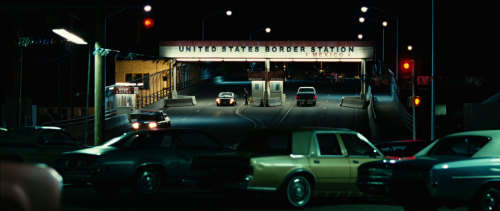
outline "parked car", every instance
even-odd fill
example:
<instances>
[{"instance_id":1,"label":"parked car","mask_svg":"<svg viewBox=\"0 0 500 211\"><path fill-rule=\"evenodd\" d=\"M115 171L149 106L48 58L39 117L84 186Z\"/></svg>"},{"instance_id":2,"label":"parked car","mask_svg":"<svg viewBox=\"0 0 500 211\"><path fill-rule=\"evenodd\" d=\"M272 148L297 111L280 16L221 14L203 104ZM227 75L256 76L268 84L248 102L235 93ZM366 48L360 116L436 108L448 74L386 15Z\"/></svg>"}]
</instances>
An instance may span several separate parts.
<instances>
[{"instance_id":1,"label":"parked car","mask_svg":"<svg viewBox=\"0 0 500 211\"><path fill-rule=\"evenodd\" d=\"M171 121L168 115L162 110L142 110L138 113L130 114L130 121L132 124L132 128L136 130L144 129L148 129L167 128L171 127Z\"/></svg>"},{"instance_id":2,"label":"parked car","mask_svg":"<svg viewBox=\"0 0 500 211\"><path fill-rule=\"evenodd\" d=\"M410 140L404 140L390 141L376 144L376 147L389 159L412 159L415 154L424 148L432 142L428 140L414 140L408 139Z\"/></svg>"},{"instance_id":3,"label":"parked car","mask_svg":"<svg viewBox=\"0 0 500 211\"><path fill-rule=\"evenodd\" d=\"M65 183L82 184L92 182L98 192L107 193L113 192L124 186L132 187L135 192L148 195L158 192L161 187L165 187L171 184L186 184L192 160L196 156L220 152L233 151L204 131L191 129L168 128L170 129L132 131L110 140L99 146L86 149L63 153L58 158L56 162L56 168L64 178Z\"/></svg>"},{"instance_id":4,"label":"parked car","mask_svg":"<svg viewBox=\"0 0 500 211\"><path fill-rule=\"evenodd\" d=\"M463 132L447 135L433 142L428 146L416 154L414 160L388 160L366 163L360 166L358 172L358 187L364 192L374 194L383 194L401 200L406 209L434 210L441 205L453 206L467 204L471 210L500 210L500 130L484 130Z\"/></svg>"},{"instance_id":5,"label":"parked car","mask_svg":"<svg viewBox=\"0 0 500 211\"><path fill-rule=\"evenodd\" d=\"M220 92L217 98L216 97L216 102L217 106L224 105L230 105L235 106L237 103L236 98L237 100L237 96L235 93L231 92Z\"/></svg>"},{"instance_id":6,"label":"parked car","mask_svg":"<svg viewBox=\"0 0 500 211\"><path fill-rule=\"evenodd\" d=\"M192 167L196 173L199 185L205 188L221 189L230 194L234 191L241 192L274 192L288 205L294 207L302 207L306 205L314 194L324 194L343 195L360 193L356 186L357 168L362 163L383 159L383 155L361 134L352 130L342 129L316 128L262 129L249 132L238 146L237 152L207 156L201 156L194 159Z\"/></svg>"},{"instance_id":7,"label":"parked car","mask_svg":"<svg viewBox=\"0 0 500 211\"><path fill-rule=\"evenodd\" d=\"M62 152L85 148L86 146L76 140L68 133L63 129L59 127L37 126L33 127L29 127L15 128L10 130L0 137L0 160L34 163L44 163L51 166L53 165L56 158Z\"/></svg>"},{"instance_id":8,"label":"parked car","mask_svg":"<svg viewBox=\"0 0 500 211\"><path fill-rule=\"evenodd\" d=\"M314 87L299 87L296 95L297 105L297 106L304 105L310 105L314 106L316 105L317 97L316 91Z\"/></svg>"},{"instance_id":9,"label":"parked car","mask_svg":"<svg viewBox=\"0 0 500 211\"><path fill-rule=\"evenodd\" d=\"M32 164L4 161L0 161L0 210L11 211L23 211L27 210L34 211L55 211L60 210L62 198L63 185L61 176L52 168L46 165L40 164Z\"/></svg>"}]
</instances>

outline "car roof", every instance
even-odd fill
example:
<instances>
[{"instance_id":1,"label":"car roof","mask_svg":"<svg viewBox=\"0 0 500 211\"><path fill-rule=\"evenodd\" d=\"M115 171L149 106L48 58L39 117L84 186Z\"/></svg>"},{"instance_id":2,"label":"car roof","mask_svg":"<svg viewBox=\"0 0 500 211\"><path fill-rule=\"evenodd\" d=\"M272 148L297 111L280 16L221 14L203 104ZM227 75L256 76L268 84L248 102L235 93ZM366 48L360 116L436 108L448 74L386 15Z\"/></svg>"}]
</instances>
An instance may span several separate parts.
<instances>
[{"instance_id":1,"label":"car roof","mask_svg":"<svg viewBox=\"0 0 500 211\"><path fill-rule=\"evenodd\" d=\"M424 155L428 153L428 152L439 140L444 139L455 137L468 136L475 136L488 137L492 139L487 143L471 157L473 158L486 157L500 157L500 130L476 130L474 131L468 131L455 133L444 136L438 139L416 154L416 156Z\"/></svg>"}]
</instances>

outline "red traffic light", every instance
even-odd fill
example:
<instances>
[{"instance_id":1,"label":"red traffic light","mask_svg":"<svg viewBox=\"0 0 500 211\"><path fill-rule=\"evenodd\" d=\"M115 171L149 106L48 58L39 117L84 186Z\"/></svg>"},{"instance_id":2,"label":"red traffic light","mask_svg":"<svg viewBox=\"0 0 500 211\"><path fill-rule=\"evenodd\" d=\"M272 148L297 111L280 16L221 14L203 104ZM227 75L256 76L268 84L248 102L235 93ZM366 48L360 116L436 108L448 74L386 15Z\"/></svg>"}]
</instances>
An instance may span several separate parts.
<instances>
[{"instance_id":1,"label":"red traffic light","mask_svg":"<svg viewBox=\"0 0 500 211\"><path fill-rule=\"evenodd\" d=\"M403 60L401 63L401 68L403 73L406 74L411 74L411 73L414 69L414 60Z\"/></svg>"},{"instance_id":2,"label":"red traffic light","mask_svg":"<svg viewBox=\"0 0 500 211\"><path fill-rule=\"evenodd\" d=\"M154 25L154 20L152 18L148 17L147 17L143 19L142 24L144 28L148 29L153 27Z\"/></svg>"},{"instance_id":3,"label":"red traffic light","mask_svg":"<svg viewBox=\"0 0 500 211\"><path fill-rule=\"evenodd\" d=\"M413 105L416 107L420 106L421 102L421 100L419 96L415 96L413 100Z\"/></svg>"}]
</instances>

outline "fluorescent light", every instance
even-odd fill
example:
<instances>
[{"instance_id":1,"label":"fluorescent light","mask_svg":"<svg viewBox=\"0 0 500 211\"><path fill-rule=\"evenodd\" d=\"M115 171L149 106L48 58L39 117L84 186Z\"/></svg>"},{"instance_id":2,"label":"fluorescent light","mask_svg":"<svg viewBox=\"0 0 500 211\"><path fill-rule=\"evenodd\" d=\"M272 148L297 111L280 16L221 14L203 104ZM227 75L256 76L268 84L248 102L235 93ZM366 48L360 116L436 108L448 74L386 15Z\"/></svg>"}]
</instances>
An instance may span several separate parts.
<instances>
[{"instance_id":1,"label":"fluorescent light","mask_svg":"<svg viewBox=\"0 0 500 211\"><path fill-rule=\"evenodd\" d=\"M74 34L69 32L64 29L53 29L52 31L57 34L71 42L78 44L82 44L84 45L88 43L83 40L83 39Z\"/></svg>"}]
</instances>

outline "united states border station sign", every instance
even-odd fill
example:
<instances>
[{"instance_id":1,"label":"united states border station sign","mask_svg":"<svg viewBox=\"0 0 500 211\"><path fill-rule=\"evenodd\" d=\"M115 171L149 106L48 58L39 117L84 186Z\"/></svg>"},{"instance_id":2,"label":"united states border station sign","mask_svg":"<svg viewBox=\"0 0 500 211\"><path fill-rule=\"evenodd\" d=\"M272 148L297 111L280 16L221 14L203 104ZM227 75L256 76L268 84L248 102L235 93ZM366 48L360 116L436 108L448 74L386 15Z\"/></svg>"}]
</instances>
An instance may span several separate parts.
<instances>
[{"instance_id":1,"label":"united states border station sign","mask_svg":"<svg viewBox=\"0 0 500 211\"><path fill-rule=\"evenodd\" d=\"M362 41L165 41L160 43L159 53L160 57L173 58L180 60L205 61L257 61L265 59L277 60L304 61L353 60L372 59L374 55L374 48L372 42Z\"/></svg>"}]
</instances>

